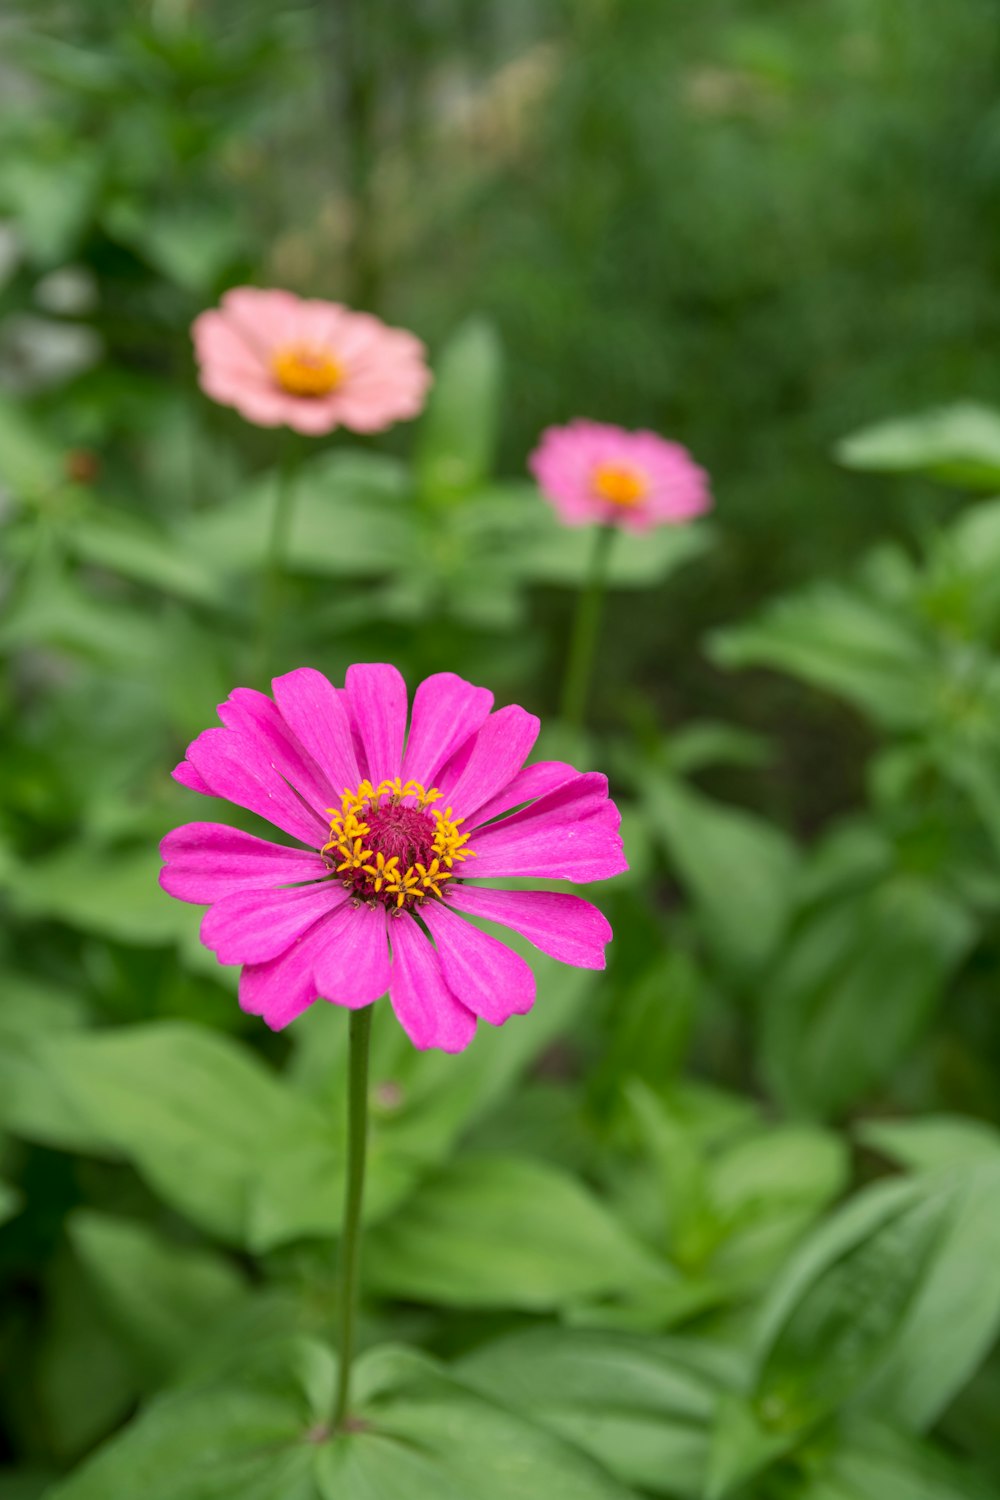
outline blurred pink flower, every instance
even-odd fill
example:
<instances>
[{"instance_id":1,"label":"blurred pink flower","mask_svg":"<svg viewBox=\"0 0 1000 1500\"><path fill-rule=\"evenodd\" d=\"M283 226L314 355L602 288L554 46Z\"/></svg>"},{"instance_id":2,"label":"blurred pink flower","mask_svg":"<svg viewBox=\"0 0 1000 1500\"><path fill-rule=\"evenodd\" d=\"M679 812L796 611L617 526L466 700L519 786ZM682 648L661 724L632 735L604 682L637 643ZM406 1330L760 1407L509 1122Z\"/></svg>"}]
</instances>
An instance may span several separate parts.
<instances>
[{"instance_id":1,"label":"blurred pink flower","mask_svg":"<svg viewBox=\"0 0 1000 1500\"><path fill-rule=\"evenodd\" d=\"M303 667L273 681L273 696L241 687L218 709L223 725L200 733L173 774L184 786L258 813L304 847L277 844L220 823L195 823L176 829L163 840L162 888L183 901L210 904L200 934L222 963L241 965L240 1006L278 1030L321 997L352 1008L369 1005L388 991L396 1015L415 1047L460 1051L470 1043L479 1018L493 1025L532 1008L535 975L523 958L469 921L468 915L512 929L554 958L579 967L602 968L611 929L598 909L578 896L543 890L496 890L480 882L513 878L586 882L612 877L627 868L606 778L553 760L524 765L539 731L539 719L514 705L492 712L493 694L448 672L430 676L417 688L408 722L405 681L391 665L354 665L338 690L320 672Z\"/></svg>"},{"instance_id":2,"label":"blurred pink flower","mask_svg":"<svg viewBox=\"0 0 1000 1500\"><path fill-rule=\"evenodd\" d=\"M265 428L283 425L317 436L342 425L357 432L373 432L420 414L431 379L422 342L411 333L389 327L370 314L354 312L338 304L302 299L287 291L240 287L225 292L219 308L202 312L191 326L201 387L214 401L233 407L247 420Z\"/></svg>"},{"instance_id":3,"label":"blurred pink flower","mask_svg":"<svg viewBox=\"0 0 1000 1500\"><path fill-rule=\"evenodd\" d=\"M530 471L565 523L574 526L600 522L640 533L660 524L676 524L690 520L712 507L707 473L696 464L685 448L648 431L630 431L614 426L577 418L567 426L547 428L529 460Z\"/></svg>"}]
</instances>

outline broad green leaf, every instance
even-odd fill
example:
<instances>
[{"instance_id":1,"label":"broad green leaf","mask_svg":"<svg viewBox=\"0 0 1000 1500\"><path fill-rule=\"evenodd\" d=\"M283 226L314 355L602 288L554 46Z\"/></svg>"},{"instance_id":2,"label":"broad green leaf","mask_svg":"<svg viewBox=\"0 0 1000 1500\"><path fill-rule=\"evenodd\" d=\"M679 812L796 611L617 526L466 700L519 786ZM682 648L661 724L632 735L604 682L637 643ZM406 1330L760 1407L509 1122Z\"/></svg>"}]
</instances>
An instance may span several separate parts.
<instances>
[{"instance_id":1,"label":"broad green leaf","mask_svg":"<svg viewBox=\"0 0 1000 1500\"><path fill-rule=\"evenodd\" d=\"M78 557L141 584L147 584L183 598L211 604L220 604L222 591L218 571L210 566L206 557L179 547L172 538L134 517L107 509L95 510L74 519L66 531L66 542Z\"/></svg>"},{"instance_id":2,"label":"broad green leaf","mask_svg":"<svg viewBox=\"0 0 1000 1500\"><path fill-rule=\"evenodd\" d=\"M334 1362L322 1347L300 1341L252 1350L228 1383L191 1384L162 1397L64 1483L51 1489L46 1500L133 1500L138 1491L148 1500L349 1500L484 1500L522 1500L528 1495L551 1500L627 1500L627 1492L584 1456L548 1433L438 1372L431 1362L391 1350L376 1350L359 1360L354 1373L356 1431L331 1436L328 1424L333 1398Z\"/></svg>"},{"instance_id":3,"label":"broad green leaf","mask_svg":"<svg viewBox=\"0 0 1000 1500\"><path fill-rule=\"evenodd\" d=\"M0 1467L0 1495L5 1500L43 1500L43 1495L54 1480L51 1472L30 1468L11 1469L6 1467Z\"/></svg>"},{"instance_id":4,"label":"broad green leaf","mask_svg":"<svg viewBox=\"0 0 1000 1500\"><path fill-rule=\"evenodd\" d=\"M882 605L870 601L855 590L824 583L770 605L757 620L715 633L710 641L712 657L722 666L732 668L763 666L786 672L842 697L880 724L894 730L908 730L925 724L933 713L936 689L934 664L918 629L900 621Z\"/></svg>"},{"instance_id":5,"label":"broad green leaf","mask_svg":"<svg viewBox=\"0 0 1000 1500\"><path fill-rule=\"evenodd\" d=\"M501 1099L532 1060L559 1036L594 990L594 976L535 954L532 959L538 978L538 1000L530 1015L519 1018L517 1029L481 1026L471 1047L459 1057L413 1049L387 1003L376 1007L373 1030L371 1120L365 1217L372 1224L396 1209L432 1169L448 1156L460 1134ZM279 1143L261 1159L251 1201L251 1244L263 1251L304 1236L336 1237L341 1230L346 1154L344 1080L346 1076L346 1024L340 1008L319 1005L296 1024L297 1057L294 1076L315 1098L319 1107L313 1128L300 1134L291 1154Z\"/></svg>"},{"instance_id":6,"label":"broad green leaf","mask_svg":"<svg viewBox=\"0 0 1000 1500\"><path fill-rule=\"evenodd\" d=\"M793 1431L772 1429L765 1426L753 1405L743 1397L734 1394L720 1400L707 1458L705 1485L698 1500L723 1500L737 1490L745 1494L744 1486L794 1448L797 1436Z\"/></svg>"},{"instance_id":7,"label":"broad green leaf","mask_svg":"<svg viewBox=\"0 0 1000 1500\"><path fill-rule=\"evenodd\" d=\"M669 860L692 896L709 937L724 961L743 971L756 969L773 949L787 921L797 882L799 863L796 848L783 833L754 814L713 801L673 777L649 769L642 776L642 801L650 823L664 846Z\"/></svg>"},{"instance_id":8,"label":"broad green leaf","mask_svg":"<svg viewBox=\"0 0 1000 1500\"><path fill-rule=\"evenodd\" d=\"M996 1500L996 1485L974 1469L941 1449L886 1428L871 1426L843 1436L812 1464L799 1485L787 1491L790 1500Z\"/></svg>"},{"instance_id":9,"label":"broad green leaf","mask_svg":"<svg viewBox=\"0 0 1000 1500\"><path fill-rule=\"evenodd\" d=\"M914 415L882 422L850 435L837 445L836 456L848 468L887 473L917 473L963 489L988 490L1000 489L1000 412L973 402L963 402Z\"/></svg>"},{"instance_id":10,"label":"broad green leaf","mask_svg":"<svg viewBox=\"0 0 1000 1500\"><path fill-rule=\"evenodd\" d=\"M763 1063L770 1084L785 1107L801 1113L829 1116L847 1108L888 1075L921 1034L950 977L972 945L976 933L969 912L949 894L913 875L896 875L874 887L821 905L806 915L770 971L764 997Z\"/></svg>"},{"instance_id":11,"label":"broad green leaf","mask_svg":"<svg viewBox=\"0 0 1000 1500\"><path fill-rule=\"evenodd\" d=\"M707 1463L709 1430L720 1394L738 1371L732 1357L702 1340L642 1338L621 1334L540 1328L489 1344L461 1360L456 1371L462 1380L589 1453L621 1481L660 1494L701 1500Z\"/></svg>"},{"instance_id":12,"label":"broad green leaf","mask_svg":"<svg viewBox=\"0 0 1000 1500\"><path fill-rule=\"evenodd\" d=\"M509 484L484 490L457 513L455 524L465 526L474 542L475 549L487 562L500 550L515 576L525 581L552 586L578 588L589 578L598 530L592 526L575 528L564 525L532 485ZM696 523L676 527L664 526L642 534L620 532L614 537L607 561L608 586L625 589L649 587L666 579L672 572L706 552L712 543L712 531L706 524Z\"/></svg>"},{"instance_id":13,"label":"broad green leaf","mask_svg":"<svg viewBox=\"0 0 1000 1500\"><path fill-rule=\"evenodd\" d=\"M81 1270L66 1252L59 1254L48 1269L45 1286L46 1314L33 1355L33 1400L37 1403L38 1417L49 1450L62 1465L73 1462L122 1422L133 1407L140 1389L134 1362L108 1327L95 1296Z\"/></svg>"},{"instance_id":14,"label":"broad green leaf","mask_svg":"<svg viewBox=\"0 0 1000 1500\"><path fill-rule=\"evenodd\" d=\"M766 1126L752 1120L741 1122L741 1128L717 1142L702 1140L678 1112L635 1081L628 1092L646 1144L659 1166L665 1202L670 1257L688 1274L710 1277L724 1294L741 1297L773 1273L815 1219L845 1189L850 1175L846 1144L831 1132L795 1125Z\"/></svg>"},{"instance_id":15,"label":"broad green leaf","mask_svg":"<svg viewBox=\"0 0 1000 1500\"><path fill-rule=\"evenodd\" d=\"M366 1249L366 1273L370 1286L385 1295L448 1306L512 1307L539 1312L626 1290L636 1281L660 1282L665 1273L588 1190L565 1172L540 1162L503 1157L461 1157L428 1180L402 1210L382 1224Z\"/></svg>"},{"instance_id":16,"label":"broad green leaf","mask_svg":"<svg viewBox=\"0 0 1000 1500\"><path fill-rule=\"evenodd\" d=\"M145 612L124 603L88 593L67 573L47 571L35 575L8 611L0 627L0 647L5 650L44 647L63 652L75 659L92 660L120 671L147 673L164 646L155 621Z\"/></svg>"},{"instance_id":17,"label":"broad green leaf","mask_svg":"<svg viewBox=\"0 0 1000 1500\"><path fill-rule=\"evenodd\" d=\"M91 1127L44 1064L44 1046L54 1035L82 1028L87 1022L87 1010L79 997L8 970L0 987L0 1123L14 1134L42 1144L103 1152L109 1144Z\"/></svg>"},{"instance_id":18,"label":"broad green leaf","mask_svg":"<svg viewBox=\"0 0 1000 1500\"><path fill-rule=\"evenodd\" d=\"M126 851L110 850L78 843L20 866L11 876L9 895L15 910L23 917L52 919L125 942L154 945L170 943L187 932L190 914L160 889L157 878L161 862L156 848L144 847Z\"/></svg>"},{"instance_id":19,"label":"broad green leaf","mask_svg":"<svg viewBox=\"0 0 1000 1500\"><path fill-rule=\"evenodd\" d=\"M950 1198L947 1223L934 1250L933 1259L896 1338L891 1357L865 1397L881 1417L916 1430L926 1430L954 1398L992 1348L1000 1330L1000 1153L994 1148L992 1159L955 1164L928 1180L946 1183Z\"/></svg>"},{"instance_id":20,"label":"broad green leaf","mask_svg":"<svg viewBox=\"0 0 1000 1500\"><path fill-rule=\"evenodd\" d=\"M22 1196L17 1189L0 1179L0 1227L20 1212L23 1202Z\"/></svg>"},{"instance_id":21,"label":"broad green leaf","mask_svg":"<svg viewBox=\"0 0 1000 1500\"><path fill-rule=\"evenodd\" d=\"M154 1386L176 1370L214 1322L227 1314L246 1293L246 1284L233 1265L215 1252L169 1242L144 1224L84 1209L76 1211L67 1222L71 1243L92 1282L104 1310L123 1342L132 1350Z\"/></svg>"},{"instance_id":22,"label":"broad green leaf","mask_svg":"<svg viewBox=\"0 0 1000 1500\"><path fill-rule=\"evenodd\" d=\"M855 1127L855 1134L864 1145L909 1170L930 1171L952 1166L961 1167L977 1161L1000 1161L1000 1131L986 1122L957 1115L940 1115L909 1119L864 1121Z\"/></svg>"},{"instance_id":23,"label":"broad green leaf","mask_svg":"<svg viewBox=\"0 0 1000 1500\"><path fill-rule=\"evenodd\" d=\"M34 502L45 498L60 487L66 479L62 453L47 435L43 434L21 406L8 398L0 397L0 482L17 500Z\"/></svg>"},{"instance_id":24,"label":"broad green leaf","mask_svg":"<svg viewBox=\"0 0 1000 1500\"><path fill-rule=\"evenodd\" d=\"M346 450L301 464L291 477L290 522L287 550L289 567L304 573L344 577L386 577L398 568L412 566L415 548L408 473L395 461L385 456ZM280 476L273 471L230 501L203 512L182 525L179 534L185 549L213 559L213 566L233 572L258 571L268 547Z\"/></svg>"},{"instance_id":25,"label":"broad green leaf","mask_svg":"<svg viewBox=\"0 0 1000 1500\"><path fill-rule=\"evenodd\" d=\"M453 504L488 477L494 458L498 431L502 357L499 339L491 324L474 317L463 324L449 340L436 364L434 382L420 427L415 464L419 492L434 504Z\"/></svg>"},{"instance_id":26,"label":"broad green leaf","mask_svg":"<svg viewBox=\"0 0 1000 1500\"><path fill-rule=\"evenodd\" d=\"M944 1185L919 1181L878 1183L854 1198L805 1242L767 1298L761 1313L753 1404L762 1425L775 1434L804 1430L860 1394L887 1367L897 1351L906 1322L927 1285L953 1210L953 1197Z\"/></svg>"},{"instance_id":27,"label":"broad green leaf","mask_svg":"<svg viewBox=\"0 0 1000 1500\"><path fill-rule=\"evenodd\" d=\"M233 1244L246 1244L250 1197L265 1154L280 1149L292 1156L298 1136L317 1129L312 1106L272 1075L250 1050L235 1041L197 1026L166 1022L94 1034L53 1038L42 1053L42 1067L83 1119L89 1132L106 1141L113 1152L131 1161L154 1189L169 1203L211 1233ZM92 1141L86 1138L79 1149L88 1149Z\"/></svg>"}]
</instances>

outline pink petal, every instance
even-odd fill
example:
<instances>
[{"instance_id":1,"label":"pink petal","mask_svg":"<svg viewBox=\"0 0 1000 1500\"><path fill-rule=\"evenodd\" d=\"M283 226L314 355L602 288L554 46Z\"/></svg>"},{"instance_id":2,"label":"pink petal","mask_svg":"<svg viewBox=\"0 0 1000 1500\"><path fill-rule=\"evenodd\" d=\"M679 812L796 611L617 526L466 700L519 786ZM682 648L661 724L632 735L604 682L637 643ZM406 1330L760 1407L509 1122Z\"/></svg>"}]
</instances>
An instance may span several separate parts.
<instances>
[{"instance_id":1,"label":"pink petal","mask_svg":"<svg viewBox=\"0 0 1000 1500\"><path fill-rule=\"evenodd\" d=\"M272 1030L281 1030L319 998L312 973L312 955L309 937L307 933L278 958L259 964L247 964L241 971L239 983L239 1002L242 1009L249 1014L260 1015Z\"/></svg>"},{"instance_id":2,"label":"pink petal","mask_svg":"<svg viewBox=\"0 0 1000 1500\"><path fill-rule=\"evenodd\" d=\"M616 830L620 825L620 814L615 804L609 799L607 778L601 773L591 772L583 773L574 771L572 776L557 784L553 789L502 821L477 834L477 846L486 835L502 827L506 829L539 820L565 822L596 819Z\"/></svg>"},{"instance_id":3,"label":"pink petal","mask_svg":"<svg viewBox=\"0 0 1000 1500\"><path fill-rule=\"evenodd\" d=\"M545 795L579 776L575 768L567 763L556 761L547 761L525 766L495 797L478 809L470 823L469 827L477 827L502 814Z\"/></svg>"},{"instance_id":4,"label":"pink petal","mask_svg":"<svg viewBox=\"0 0 1000 1500\"><path fill-rule=\"evenodd\" d=\"M345 691L352 721L360 736L366 758L368 776L376 788L382 780L395 778L399 775L402 762L407 713L407 693L403 678L394 666L381 664L365 664L348 667Z\"/></svg>"},{"instance_id":5,"label":"pink petal","mask_svg":"<svg viewBox=\"0 0 1000 1500\"><path fill-rule=\"evenodd\" d=\"M435 941L445 982L458 999L478 1016L494 1025L503 1024L512 1014L525 1014L534 1004L536 987L534 973L525 960L501 942L457 916L443 905L428 903L420 912Z\"/></svg>"},{"instance_id":6,"label":"pink petal","mask_svg":"<svg viewBox=\"0 0 1000 1500\"><path fill-rule=\"evenodd\" d=\"M211 903L232 892L276 887L321 879L329 873L325 862L318 853L281 846L226 825L201 822L178 827L166 836L159 847L167 864L160 873L160 886L176 898L195 903Z\"/></svg>"},{"instance_id":7,"label":"pink petal","mask_svg":"<svg viewBox=\"0 0 1000 1500\"><path fill-rule=\"evenodd\" d=\"M202 776L188 761L184 760L175 767L171 775L178 783L190 789L203 795L214 795Z\"/></svg>"},{"instance_id":8,"label":"pink petal","mask_svg":"<svg viewBox=\"0 0 1000 1500\"><path fill-rule=\"evenodd\" d=\"M354 1008L366 1006L384 995L390 987L390 962L386 930L387 916L385 907L354 906L349 899L338 912L336 920L325 924L313 948L313 972L318 990L328 1001Z\"/></svg>"},{"instance_id":9,"label":"pink petal","mask_svg":"<svg viewBox=\"0 0 1000 1500\"><path fill-rule=\"evenodd\" d=\"M252 689L237 688L230 694L229 699L218 707L220 717L226 726L244 733L249 738L256 740L276 770L312 807L324 825L328 824L327 808L339 802L341 789L334 787L312 758L305 751L289 729L277 705L265 694Z\"/></svg>"},{"instance_id":10,"label":"pink petal","mask_svg":"<svg viewBox=\"0 0 1000 1500\"><path fill-rule=\"evenodd\" d=\"M257 964L276 958L283 953L320 918L331 916L346 899L340 883L329 881L318 884L267 891L256 890L235 892L214 903L201 923L201 939L205 946L213 950L222 964Z\"/></svg>"},{"instance_id":11,"label":"pink petal","mask_svg":"<svg viewBox=\"0 0 1000 1500\"><path fill-rule=\"evenodd\" d=\"M627 870L620 834L599 817L578 822L548 822L542 819L521 824L509 819L476 834L476 859L462 868L475 871L476 878L511 878L566 879L578 884L610 878Z\"/></svg>"},{"instance_id":12,"label":"pink petal","mask_svg":"<svg viewBox=\"0 0 1000 1500\"><path fill-rule=\"evenodd\" d=\"M412 1042L420 1050L436 1048L449 1052L463 1051L472 1040L476 1025L476 1016L456 999L444 980L438 956L425 935L409 915L405 914L393 920L390 926L390 938L392 949L391 1002L398 1019Z\"/></svg>"},{"instance_id":13,"label":"pink petal","mask_svg":"<svg viewBox=\"0 0 1000 1500\"><path fill-rule=\"evenodd\" d=\"M304 804L278 773L257 741L240 732L223 728L213 728L202 732L187 750L187 760L203 779L211 794L222 797L263 817L293 837L314 848L320 848L326 842L328 826Z\"/></svg>"},{"instance_id":14,"label":"pink petal","mask_svg":"<svg viewBox=\"0 0 1000 1500\"><path fill-rule=\"evenodd\" d=\"M404 779L415 779L429 789L438 771L460 746L483 725L493 705L493 694L486 689L474 686L455 674L444 672L427 677L418 687L414 697L411 725L401 772Z\"/></svg>"},{"instance_id":15,"label":"pink petal","mask_svg":"<svg viewBox=\"0 0 1000 1500\"><path fill-rule=\"evenodd\" d=\"M464 765L459 770L453 763L445 768L437 780L445 802L452 805L458 815L468 818L511 782L521 768L537 737L540 727L539 719L514 704L491 715L480 730Z\"/></svg>"},{"instance_id":16,"label":"pink petal","mask_svg":"<svg viewBox=\"0 0 1000 1500\"><path fill-rule=\"evenodd\" d=\"M476 916L492 920L518 932L542 951L561 962L588 969L604 969L606 964L604 949L612 934L610 925L596 906L578 896L544 891L505 891L452 882L447 891L448 904Z\"/></svg>"},{"instance_id":17,"label":"pink petal","mask_svg":"<svg viewBox=\"0 0 1000 1500\"><path fill-rule=\"evenodd\" d=\"M272 687L283 718L292 732L338 792L356 789L361 779L353 744L351 727L347 712L336 690L323 674L311 668L300 668L273 680Z\"/></svg>"}]
</instances>

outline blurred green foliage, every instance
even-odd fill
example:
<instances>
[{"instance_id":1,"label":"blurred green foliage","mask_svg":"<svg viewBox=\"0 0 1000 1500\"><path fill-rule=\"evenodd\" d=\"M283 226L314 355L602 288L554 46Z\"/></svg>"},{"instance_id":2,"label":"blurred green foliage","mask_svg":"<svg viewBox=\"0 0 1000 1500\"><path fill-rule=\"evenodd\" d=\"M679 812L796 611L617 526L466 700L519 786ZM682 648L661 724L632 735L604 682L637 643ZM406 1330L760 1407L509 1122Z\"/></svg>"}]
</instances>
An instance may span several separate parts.
<instances>
[{"instance_id":1,"label":"blurred green foliage","mask_svg":"<svg viewBox=\"0 0 1000 1500\"><path fill-rule=\"evenodd\" d=\"M189 0L33 0L0 13L0 1324L1 1500L422 1500L624 1500L995 1500L1000 1493L1000 1020L1000 376L994 352L1000 59L992 0L816 0L630 0L202 5ZM158 838L202 810L166 774L233 684L249 680L278 445L198 395L187 333L192 316L242 279L348 300L415 329L429 342L437 384L422 420L374 442L300 442L287 583L273 665L316 664L337 680L351 660L394 659L410 679L451 668L543 713L553 754L561 739L550 713L589 537L560 530L524 475L540 427L578 414L656 428L688 444L714 476L716 519L617 546L585 760L612 769L632 872L598 896L617 932L607 976L538 960L538 1010L453 1058L413 1052L383 1005L375 1023L360 1430L331 1444L323 1431L334 1379L332 1258L343 1178L343 1015L321 1005L276 1039L236 1008L232 979L197 942L198 915L158 891Z\"/></svg>"}]
</instances>

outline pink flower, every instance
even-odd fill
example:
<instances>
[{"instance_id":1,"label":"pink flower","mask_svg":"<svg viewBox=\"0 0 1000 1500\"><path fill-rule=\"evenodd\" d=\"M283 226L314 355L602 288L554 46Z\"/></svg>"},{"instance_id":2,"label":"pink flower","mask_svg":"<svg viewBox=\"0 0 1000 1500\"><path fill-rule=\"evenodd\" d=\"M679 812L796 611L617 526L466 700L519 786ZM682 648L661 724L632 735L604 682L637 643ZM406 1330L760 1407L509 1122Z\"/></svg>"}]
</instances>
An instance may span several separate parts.
<instances>
[{"instance_id":1,"label":"pink flower","mask_svg":"<svg viewBox=\"0 0 1000 1500\"><path fill-rule=\"evenodd\" d=\"M470 1044L478 1018L495 1025L530 1009L536 996L534 974L523 958L464 918L483 918L518 932L543 951L568 964L601 969L611 930L599 910L578 896L541 890L498 890L481 882L511 877L586 882L614 876L627 868L606 778L554 761L524 764L539 731L539 719L514 705L492 712L492 694L448 672L429 677L416 689L407 733L407 691L400 673L391 665L355 665L339 690L317 671L304 667L273 680L273 695L237 688L218 710L224 727L206 729L191 745L173 776L185 786L259 814L305 847L274 843L225 825L195 822L171 832L162 842L164 889L181 900L210 904L201 927L202 940L224 964L241 964L240 1005L275 1029L283 1028L320 997L351 1007L367 1006L386 993L414 1046L458 1051Z\"/></svg>"},{"instance_id":2,"label":"pink flower","mask_svg":"<svg viewBox=\"0 0 1000 1500\"><path fill-rule=\"evenodd\" d=\"M221 307L204 312L193 322L192 331L202 390L215 401L235 408L247 421L266 427L284 425L315 436L342 425L360 433L382 430L397 421L413 418L421 411L431 379L423 345L411 332L390 328L370 314L354 312L338 304L300 298L287 291L240 287L225 292Z\"/></svg>"},{"instance_id":3,"label":"pink flower","mask_svg":"<svg viewBox=\"0 0 1000 1500\"><path fill-rule=\"evenodd\" d=\"M675 524L690 520L711 507L707 473L696 464L685 448L648 431L628 431L617 426L577 419L566 426L547 428L528 464L541 489L567 525L578 526L589 523L611 524L639 533L661 524Z\"/></svg>"}]
</instances>

